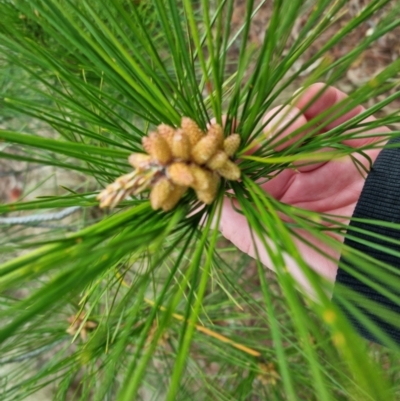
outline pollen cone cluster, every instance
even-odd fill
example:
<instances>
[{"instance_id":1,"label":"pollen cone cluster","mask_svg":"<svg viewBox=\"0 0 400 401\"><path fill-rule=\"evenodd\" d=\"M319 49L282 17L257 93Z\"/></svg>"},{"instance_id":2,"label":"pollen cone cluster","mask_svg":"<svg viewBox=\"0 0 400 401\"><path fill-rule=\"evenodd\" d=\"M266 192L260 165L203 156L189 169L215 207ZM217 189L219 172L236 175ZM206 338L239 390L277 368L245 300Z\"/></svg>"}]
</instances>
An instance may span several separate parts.
<instances>
[{"instance_id":1,"label":"pollen cone cluster","mask_svg":"<svg viewBox=\"0 0 400 401\"><path fill-rule=\"evenodd\" d=\"M238 180L240 176L240 169L231 159L238 149L240 144L240 137L237 133L224 138L222 126L212 123L207 132L203 132L195 122L189 118L183 116L180 128L174 128L161 123L156 132L151 132L142 142L146 154L134 153L129 158L129 163L135 168L134 172L119 178L98 195L101 207L113 207L126 196L135 195L146 189L150 189L150 200L153 210L162 209L166 211L173 209L188 189L193 188L199 200L210 205L216 197L221 177L230 180Z\"/></svg>"}]
</instances>

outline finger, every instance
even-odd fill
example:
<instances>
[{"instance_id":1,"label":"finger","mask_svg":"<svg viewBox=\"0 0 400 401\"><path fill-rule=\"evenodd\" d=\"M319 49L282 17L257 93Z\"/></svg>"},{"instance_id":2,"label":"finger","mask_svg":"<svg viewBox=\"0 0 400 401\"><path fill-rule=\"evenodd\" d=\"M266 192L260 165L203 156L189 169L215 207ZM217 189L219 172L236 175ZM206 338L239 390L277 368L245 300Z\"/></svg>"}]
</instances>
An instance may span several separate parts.
<instances>
[{"instance_id":1,"label":"finger","mask_svg":"<svg viewBox=\"0 0 400 401\"><path fill-rule=\"evenodd\" d=\"M380 126L373 129L363 128L359 128L345 131L348 134L352 134L353 138L344 140L341 142L353 148L357 148L377 142L381 142L383 146L383 144L389 139L388 135L391 131L388 127L384 126ZM369 116L361 122L366 123L376 121L375 117Z\"/></svg>"},{"instance_id":2,"label":"finger","mask_svg":"<svg viewBox=\"0 0 400 401\"><path fill-rule=\"evenodd\" d=\"M291 145L297 142L300 143L302 138L311 132L316 127L302 128L308 121L298 108L294 106L278 106L267 113L264 119L267 123L265 129L266 134L270 137L273 138L271 144L277 151L282 150ZM307 172L320 167L327 162L313 162L309 160L303 160L293 163L299 172ZM268 187L274 187L276 183L270 183ZM295 131L299 131L294 135ZM277 131L277 135L273 133ZM327 150L323 149L322 152Z\"/></svg>"},{"instance_id":3,"label":"finger","mask_svg":"<svg viewBox=\"0 0 400 401\"><path fill-rule=\"evenodd\" d=\"M264 242L256 235L252 236L252 232L245 216L237 212L232 205L231 200L225 198L220 224L220 230L224 237L233 243L238 249L254 258L258 258L262 264L275 271L275 267L265 247L265 241L275 253L276 248L273 242L268 238L264 238ZM329 263L329 259L319 253L314 251L309 247L304 253L304 260L309 266L330 283L334 282L337 268L335 263ZM295 259L285 252L283 254L286 269L290 273L297 283L302 291L315 298L315 293L311 284L308 280L304 272ZM303 250L305 246L301 241L294 239L294 241L299 248ZM314 241L316 238L307 238ZM327 293L331 292L330 286ZM332 257L338 257L336 253Z\"/></svg>"},{"instance_id":4,"label":"finger","mask_svg":"<svg viewBox=\"0 0 400 401\"><path fill-rule=\"evenodd\" d=\"M260 186L263 190L267 192L273 197L278 200L282 198L292 183L295 177L296 173L293 169L285 169L274 177L265 183L261 184Z\"/></svg>"},{"instance_id":5,"label":"finger","mask_svg":"<svg viewBox=\"0 0 400 401\"><path fill-rule=\"evenodd\" d=\"M300 109L294 106L288 105L286 106L279 106L267 112L263 120L265 125L264 130L265 135L271 140L271 144L275 150L280 151L299 141L306 135L310 132L310 129L306 129L302 130L302 127L308 122L305 116L301 113ZM293 133L298 130L300 131L294 135Z\"/></svg>"},{"instance_id":6,"label":"finger","mask_svg":"<svg viewBox=\"0 0 400 401\"><path fill-rule=\"evenodd\" d=\"M305 92L296 98L295 106L302 111L307 120L310 121L348 98L346 94L334 87L326 85L322 83L317 83L312 85L304 91ZM326 117L321 121L322 128L326 131L336 127L346 121L366 110L360 104L349 111L343 114L343 108L339 108L334 110L335 119L328 123L324 123L332 118L332 114Z\"/></svg>"},{"instance_id":7,"label":"finger","mask_svg":"<svg viewBox=\"0 0 400 401\"><path fill-rule=\"evenodd\" d=\"M346 94L334 87L326 85L322 83L317 83L312 85L301 94L296 97L294 104L301 110L308 121L312 120L323 113L345 101L348 97ZM328 131L347 121L365 111L364 107L359 105L348 111L343 114L343 106L333 110L334 115L334 119L328 123L328 120L332 119L332 115L326 116L319 124L322 131ZM382 134L390 131L387 127L384 126L362 132L358 130L359 133L356 138L342 141L345 144L352 147L359 147L377 141L382 140ZM372 122L376 120L373 116L370 116L362 122ZM372 136L375 132L377 136Z\"/></svg>"}]
</instances>

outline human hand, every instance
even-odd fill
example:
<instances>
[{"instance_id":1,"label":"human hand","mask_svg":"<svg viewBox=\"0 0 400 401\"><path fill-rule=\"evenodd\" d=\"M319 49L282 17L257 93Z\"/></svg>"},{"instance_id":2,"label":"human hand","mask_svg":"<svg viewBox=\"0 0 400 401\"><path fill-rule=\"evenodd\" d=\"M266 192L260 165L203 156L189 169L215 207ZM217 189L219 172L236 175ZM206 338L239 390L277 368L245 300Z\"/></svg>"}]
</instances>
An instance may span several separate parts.
<instances>
[{"instance_id":1,"label":"human hand","mask_svg":"<svg viewBox=\"0 0 400 401\"><path fill-rule=\"evenodd\" d=\"M349 156L344 158L298 167L297 171L289 168L260 186L276 199L284 203L312 211L343 216L342 223L348 224L361 193L365 179L360 173ZM267 113L264 122L270 120L265 127L265 132L271 135L280 130L277 126L283 127L297 115L299 115L279 136L275 137L272 143L280 142L274 148L280 150L298 140L299 136L282 141L288 135L347 97L344 93L333 87L328 87L313 104L308 104L325 85L318 83L307 88L297 99L294 106L286 106L277 115L273 117L281 107L276 108ZM224 202L220 224L221 233L242 251L255 258L257 250L261 262L268 267L273 269L271 261L260 239L256 237L254 244L249 226L245 217L234 209L230 200L226 198ZM329 282L333 283L336 276L340 254L339 248L333 249L324 242L303 230L298 230L302 237L317 247L313 249L295 236L293 240L306 263ZM308 292L313 292L304 275L294 259L287 255L285 262L288 270L302 287ZM365 110L362 106L358 106L323 127L322 132L328 131L352 118ZM356 148L378 141L382 141L382 136L372 137L361 137L344 141L346 145ZM374 162L381 149L373 149L364 152ZM355 152L354 156L368 168L367 160ZM379 127L373 132L382 134L390 130L386 127ZM369 117L364 121L374 121L374 117ZM336 236L343 243L343 236ZM306 135L305 131L298 135ZM322 250L321 254L316 249Z\"/></svg>"}]
</instances>

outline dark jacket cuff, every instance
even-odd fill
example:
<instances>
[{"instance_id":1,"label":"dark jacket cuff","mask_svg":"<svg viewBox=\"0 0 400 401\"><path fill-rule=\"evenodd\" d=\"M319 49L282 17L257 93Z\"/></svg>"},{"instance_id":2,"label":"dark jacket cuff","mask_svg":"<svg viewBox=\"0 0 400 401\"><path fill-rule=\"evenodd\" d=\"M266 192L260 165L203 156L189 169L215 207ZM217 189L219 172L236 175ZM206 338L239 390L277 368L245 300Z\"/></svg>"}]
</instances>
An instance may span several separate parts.
<instances>
[{"instance_id":1,"label":"dark jacket cuff","mask_svg":"<svg viewBox=\"0 0 400 401\"><path fill-rule=\"evenodd\" d=\"M400 223L400 148L382 149L366 180L347 232L344 244L362 253L357 264L357 256L347 256L345 251L341 257L335 285L333 300L344 312L362 336L375 342L388 343L384 338L388 336L390 342L400 344L400 230L378 222ZM373 220L379 224L368 223L353 219L364 219ZM391 145L400 144L400 138L389 141Z\"/></svg>"}]
</instances>

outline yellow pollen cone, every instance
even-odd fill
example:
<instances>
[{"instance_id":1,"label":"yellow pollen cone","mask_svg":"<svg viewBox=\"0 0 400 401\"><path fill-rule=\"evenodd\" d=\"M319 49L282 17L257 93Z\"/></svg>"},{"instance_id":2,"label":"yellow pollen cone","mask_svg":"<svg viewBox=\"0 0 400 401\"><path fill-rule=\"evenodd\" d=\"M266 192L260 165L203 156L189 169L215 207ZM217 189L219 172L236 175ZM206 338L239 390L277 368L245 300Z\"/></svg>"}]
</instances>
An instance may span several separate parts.
<instances>
[{"instance_id":1,"label":"yellow pollen cone","mask_svg":"<svg viewBox=\"0 0 400 401\"><path fill-rule=\"evenodd\" d=\"M207 135L200 140L192 150L192 160L200 165L205 164L218 150L218 137L211 135Z\"/></svg>"},{"instance_id":2,"label":"yellow pollen cone","mask_svg":"<svg viewBox=\"0 0 400 401\"><path fill-rule=\"evenodd\" d=\"M183 186L174 185L172 190L169 195L168 199L163 203L162 208L165 211L169 211L173 209L174 208L185 193L187 191L187 187Z\"/></svg>"},{"instance_id":3,"label":"yellow pollen cone","mask_svg":"<svg viewBox=\"0 0 400 401\"><path fill-rule=\"evenodd\" d=\"M240 169L239 168L236 164L229 160L224 164L225 165L216 171L223 177L229 180L233 180L235 181L239 180L241 173Z\"/></svg>"},{"instance_id":4,"label":"yellow pollen cone","mask_svg":"<svg viewBox=\"0 0 400 401\"><path fill-rule=\"evenodd\" d=\"M223 151L219 150L215 155L213 155L207 163L206 166L212 170L216 170L223 167L226 162L228 159L228 158L227 154Z\"/></svg>"},{"instance_id":5,"label":"yellow pollen cone","mask_svg":"<svg viewBox=\"0 0 400 401\"><path fill-rule=\"evenodd\" d=\"M172 139L175 133L175 129L174 128L170 126L165 124L162 124L157 127L158 132L167 142L170 146L171 148L172 143Z\"/></svg>"},{"instance_id":6,"label":"yellow pollen cone","mask_svg":"<svg viewBox=\"0 0 400 401\"><path fill-rule=\"evenodd\" d=\"M188 186L192 185L194 181L194 177L190 167L186 163L180 162L174 162L168 167L167 172L169 177L174 184L182 186Z\"/></svg>"},{"instance_id":7,"label":"yellow pollen cone","mask_svg":"<svg viewBox=\"0 0 400 401\"><path fill-rule=\"evenodd\" d=\"M130 155L128 160L131 166L137 169L143 169L148 168L151 162L151 158L148 154L138 153L134 153Z\"/></svg>"},{"instance_id":8,"label":"yellow pollen cone","mask_svg":"<svg viewBox=\"0 0 400 401\"><path fill-rule=\"evenodd\" d=\"M181 121L181 127L188 137L192 146L196 145L200 140L200 139L204 137L204 133L203 132L197 124L191 119L187 117L183 117Z\"/></svg>"},{"instance_id":9,"label":"yellow pollen cone","mask_svg":"<svg viewBox=\"0 0 400 401\"><path fill-rule=\"evenodd\" d=\"M236 153L239 148L241 140L240 136L237 134L233 134L229 136L224 140L224 150L229 157L231 157Z\"/></svg>"},{"instance_id":10,"label":"yellow pollen cone","mask_svg":"<svg viewBox=\"0 0 400 401\"><path fill-rule=\"evenodd\" d=\"M191 164L191 170L194 177L194 182L191 186L193 189L198 190L205 190L209 189L211 185L211 181L213 178L213 174L208 170L201 167L197 165L193 164L192 166Z\"/></svg>"},{"instance_id":11,"label":"yellow pollen cone","mask_svg":"<svg viewBox=\"0 0 400 401\"><path fill-rule=\"evenodd\" d=\"M167 178L163 177L156 182L151 190L150 195L150 202L153 209L156 210L160 209L167 200L173 189L174 188L170 181Z\"/></svg>"},{"instance_id":12,"label":"yellow pollen cone","mask_svg":"<svg viewBox=\"0 0 400 401\"><path fill-rule=\"evenodd\" d=\"M179 159L183 161L189 161L191 154L191 144L189 138L182 129L178 129L175 133L172 139L171 144L172 153L173 157Z\"/></svg>"},{"instance_id":13,"label":"yellow pollen cone","mask_svg":"<svg viewBox=\"0 0 400 401\"><path fill-rule=\"evenodd\" d=\"M224 139L223 128L218 124L212 124L208 130L207 135L213 136L216 138L218 145L218 146L222 148L224 144Z\"/></svg>"},{"instance_id":14,"label":"yellow pollen cone","mask_svg":"<svg viewBox=\"0 0 400 401\"><path fill-rule=\"evenodd\" d=\"M148 153L149 153L153 160L157 161L161 164L164 165L171 161L172 157L172 154L167 142L161 135L153 131L149 136L149 149Z\"/></svg>"}]
</instances>

